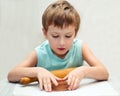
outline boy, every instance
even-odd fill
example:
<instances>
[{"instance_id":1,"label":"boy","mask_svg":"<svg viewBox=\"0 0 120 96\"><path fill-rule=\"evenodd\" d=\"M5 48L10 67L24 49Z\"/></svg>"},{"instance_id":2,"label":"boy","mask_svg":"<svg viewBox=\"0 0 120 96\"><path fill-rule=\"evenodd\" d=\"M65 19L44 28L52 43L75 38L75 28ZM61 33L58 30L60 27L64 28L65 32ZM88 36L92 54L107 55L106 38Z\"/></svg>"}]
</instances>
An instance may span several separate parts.
<instances>
[{"instance_id":1,"label":"boy","mask_svg":"<svg viewBox=\"0 0 120 96\"><path fill-rule=\"evenodd\" d=\"M8 80L11 82L17 82L23 77L37 77L39 81L39 83L40 89L44 89L46 91L52 91L52 83L56 86L58 85L58 81L61 80L66 80L67 84L69 85L68 90L75 90L78 86L80 82L83 78L92 78L98 80L107 80L108 78L108 73L106 69L99 60L95 57L91 51L82 40L75 39L76 36L79 28L80 22L80 16L71 4L64 0L59 0L54 3L49 5L45 11L42 17L42 22L43 28L42 30L47 40L43 42L43 43L30 53L26 59L9 72L8 76ZM62 79L55 76L49 71L53 70L69 68L70 67L78 67L72 71L66 76ZM83 60L84 60L91 66L82 66L83 64Z\"/></svg>"}]
</instances>

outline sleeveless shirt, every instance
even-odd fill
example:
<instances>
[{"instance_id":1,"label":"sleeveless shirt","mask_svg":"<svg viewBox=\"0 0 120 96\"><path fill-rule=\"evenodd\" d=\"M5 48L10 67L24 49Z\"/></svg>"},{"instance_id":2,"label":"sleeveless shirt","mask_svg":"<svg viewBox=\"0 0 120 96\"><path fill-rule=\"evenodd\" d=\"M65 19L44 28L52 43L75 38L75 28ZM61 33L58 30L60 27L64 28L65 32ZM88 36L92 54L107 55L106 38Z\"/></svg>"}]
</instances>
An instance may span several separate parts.
<instances>
[{"instance_id":1,"label":"sleeveless shirt","mask_svg":"<svg viewBox=\"0 0 120 96\"><path fill-rule=\"evenodd\" d=\"M71 47L66 55L64 59L62 59L56 56L52 51L49 44L48 40L45 41L37 47L36 46L35 50L37 54L37 67L43 67L48 70L50 71L53 70L63 69L71 67L76 67L81 66L83 65L82 50L82 40L76 39L75 38Z\"/></svg>"}]
</instances>

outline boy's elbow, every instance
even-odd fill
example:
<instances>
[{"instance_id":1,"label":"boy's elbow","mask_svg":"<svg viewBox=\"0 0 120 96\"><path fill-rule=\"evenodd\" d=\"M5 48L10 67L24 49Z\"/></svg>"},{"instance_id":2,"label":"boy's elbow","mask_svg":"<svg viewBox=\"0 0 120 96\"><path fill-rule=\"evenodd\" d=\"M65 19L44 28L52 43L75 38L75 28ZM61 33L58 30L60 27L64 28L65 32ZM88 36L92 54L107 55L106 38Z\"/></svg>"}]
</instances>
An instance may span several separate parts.
<instances>
[{"instance_id":1,"label":"boy's elbow","mask_svg":"<svg viewBox=\"0 0 120 96\"><path fill-rule=\"evenodd\" d=\"M109 72L106 70L104 73L104 75L102 79L103 80L108 80L109 78Z\"/></svg>"},{"instance_id":2,"label":"boy's elbow","mask_svg":"<svg viewBox=\"0 0 120 96\"><path fill-rule=\"evenodd\" d=\"M7 76L8 81L11 82L12 82L11 73L10 71Z\"/></svg>"},{"instance_id":3,"label":"boy's elbow","mask_svg":"<svg viewBox=\"0 0 120 96\"><path fill-rule=\"evenodd\" d=\"M105 79L105 81L109 79L109 73L106 69L100 68L99 73L100 73L98 77L98 78L95 79L102 81L100 80L104 81Z\"/></svg>"},{"instance_id":4,"label":"boy's elbow","mask_svg":"<svg viewBox=\"0 0 120 96\"><path fill-rule=\"evenodd\" d=\"M109 78L109 72L107 70L106 75L106 80L110 79Z\"/></svg>"},{"instance_id":5,"label":"boy's elbow","mask_svg":"<svg viewBox=\"0 0 120 96\"><path fill-rule=\"evenodd\" d=\"M110 73L106 72L103 80L108 80L109 78L109 74Z\"/></svg>"},{"instance_id":6,"label":"boy's elbow","mask_svg":"<svg viewBox=\"0 0 120 96\"><path fill-rule=\"evenodd\" d=\"M9 72L7 76L7 80L10 82L17 82L14 78L13 74L11 73L13 72Z\"/></svg>"}]
</instances>

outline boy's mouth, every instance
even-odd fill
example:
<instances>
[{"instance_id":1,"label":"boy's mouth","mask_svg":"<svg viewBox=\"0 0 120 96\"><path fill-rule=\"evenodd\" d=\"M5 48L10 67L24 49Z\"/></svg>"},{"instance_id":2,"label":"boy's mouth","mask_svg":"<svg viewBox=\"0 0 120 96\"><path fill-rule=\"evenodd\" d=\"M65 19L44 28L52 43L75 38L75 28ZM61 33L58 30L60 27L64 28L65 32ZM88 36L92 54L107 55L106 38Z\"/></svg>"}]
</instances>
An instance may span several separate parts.
<instances>
[{"instance_id":1,"label":"boy's mouth","mask_svg":"<svg viewBox=\"0 0 120 96\"><path fill-rule=\"evenodd\" d=\"M58 48L58 50L62 51L66 49L64 48Z\"/></svg>"}]
</instances>

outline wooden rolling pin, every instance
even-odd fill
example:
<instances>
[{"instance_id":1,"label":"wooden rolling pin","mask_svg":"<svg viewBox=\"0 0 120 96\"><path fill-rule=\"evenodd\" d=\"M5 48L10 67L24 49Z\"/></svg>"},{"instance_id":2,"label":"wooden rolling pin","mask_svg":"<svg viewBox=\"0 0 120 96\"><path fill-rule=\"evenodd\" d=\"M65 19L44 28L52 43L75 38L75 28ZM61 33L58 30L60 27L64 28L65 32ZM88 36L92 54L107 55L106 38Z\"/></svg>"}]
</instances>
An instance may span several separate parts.
<instances>
[{"instance_id":1,"label":"wooden rolling pin","mask_svg":"<svg viewBox=\"0 0 120 96\"><path fill-rule=\"evenodd\" d=\"M64 78L69 72L76 68L77 67L72 67L74 68L68 68L59 70L55 70L51 71L51 73L60 78ZM26 85L33 82L38 81L37 77L32 78L28 77L24 77L20 79L20 83Z\"/></svg>"}]
</instances>

